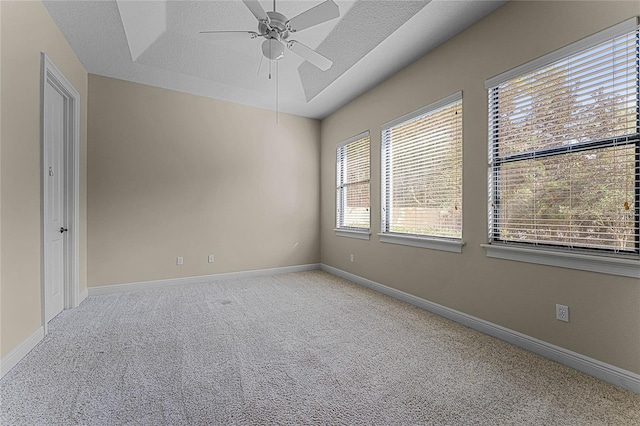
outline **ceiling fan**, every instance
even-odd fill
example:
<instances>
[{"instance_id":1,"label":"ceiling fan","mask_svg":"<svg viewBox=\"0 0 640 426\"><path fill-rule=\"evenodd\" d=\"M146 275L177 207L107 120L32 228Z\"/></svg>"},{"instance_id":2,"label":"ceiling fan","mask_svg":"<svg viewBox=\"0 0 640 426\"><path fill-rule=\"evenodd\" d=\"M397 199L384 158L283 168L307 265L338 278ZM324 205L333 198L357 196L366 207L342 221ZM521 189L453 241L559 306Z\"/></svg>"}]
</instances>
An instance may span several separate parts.
<instances>
[{"instance_id":1,"label":"ceiling fan","mask_svg":"<svg viewBox=\"0 0 640 426\"><path fill-rule=\"evenodd\" d=\"M258 20L258 31L203 31L199 33L211 39L256 38L261 37L266 38L262 44L262 52L265 57L271 60L278 60L284 57L285 46L294 53L323 71L328 70L334 64L331 60L298 41L288 38L291 34L339 17L340 13L338 5L332 0L327 0L290 19L280 13L276 12L276 0L273 0L273 11L265 12L258 0L242 0L245 5Z\"/></svg>"}]
</instances>

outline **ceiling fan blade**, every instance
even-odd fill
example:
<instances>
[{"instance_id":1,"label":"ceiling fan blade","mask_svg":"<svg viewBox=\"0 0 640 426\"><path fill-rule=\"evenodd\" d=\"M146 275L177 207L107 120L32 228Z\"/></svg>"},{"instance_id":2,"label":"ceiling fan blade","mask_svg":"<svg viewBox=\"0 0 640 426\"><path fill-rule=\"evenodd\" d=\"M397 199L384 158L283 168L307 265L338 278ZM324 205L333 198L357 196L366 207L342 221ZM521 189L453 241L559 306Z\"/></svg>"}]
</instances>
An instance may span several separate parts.
<instances>
[{"instance_id":1,"label":"ceiling fan blade","mask_svg":"<svg viewBox=\"0 0 640 426\"><path fill-rule=\"evenodd\" d=\"M259 21L269 21L269 18L258 0L242 0L245 5Z\"/></svg>"},{"instance_id":2,"label":"ceiling fan blade","mask_svg":"<svg viewBox=\"0 0 640 426\"><path fill-rule=\"evenodd\" d=\"M336 18L340 16L339 7L333 0L328 0L290 19L287 24L292 32L300 31L305 29Z\"/></svg>"},{"instance_id":3,"label":"ceiling fan blade","mask_svg":"<svg viewBox=\"0 0 640 426\"><path fill-rule=\"evenodd\" d=\"M201 31L199 34L204 38L211 40L220 40L243 39L253 39L258 37L260 35L258 33L251 31Z\"/></svg>"},{"instance_id":4,"label":"ceiling fan blade","mask_svg":"<svg viewBox=\"0 0 640 426\"><path fill-rule=\"evenodd\" d=\"M305 45L295 40L290 40L287 45L289 49L299 56L318 68L323 71L330 69L333 64L333 62L324 56L318 53L312 49Z\"/></svg>"}]
</instances>

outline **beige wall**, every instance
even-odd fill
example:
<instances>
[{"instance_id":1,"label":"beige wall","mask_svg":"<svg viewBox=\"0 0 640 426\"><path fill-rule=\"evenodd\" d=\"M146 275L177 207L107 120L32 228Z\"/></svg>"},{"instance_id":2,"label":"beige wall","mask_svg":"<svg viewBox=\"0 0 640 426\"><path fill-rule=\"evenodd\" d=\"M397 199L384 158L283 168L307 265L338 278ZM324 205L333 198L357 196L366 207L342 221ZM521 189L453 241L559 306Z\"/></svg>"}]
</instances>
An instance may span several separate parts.
<instances>
[{"instance_id":1,"label":"beige wall","mask_svg":"<svg viewBox=\"0 0 640 426\"><path fill-rule=\"evenodd\" d=\"M640 2L511 2L380 85L355 100L321 122L321 259L324 263L603 361L640 374L640 283L635 279L487 258L480 244L487 243L487 97L484 80L636 15L640 15ZM380 243L376 234L380 228L380 125L459 90L463 90L464 150L464 214L463 237L466 243L461 254ZM370 242L335 236L335 144L367 129L371 130L372 198L372 237ZM570 308L571 323L555 321L555 303L567 304ZM350 253L355 254L355 263L348 262Z\"/></svg>"},{"instance_id":2,"label":"beige wall","mask_svg":"<svg viewBox=\"0 0 640 426\"><path fill-rule=\"evenodd\" d=\"M88 183L88 281L90 287L97 286L314 263L319 262L319 121L281 113L277 125L274 112L90 74L89 78ZM184 266L176 266L176 256L184 256ZM208 253L216 256L213 264L206 263Z\"/></svg>"},{"instance_id":3,"label":"beige wall","mask_svg":"<svg viewBox=\"0 0 640 426\"><path fill-rule=\"evenodd\" d=\"M321 122L283 114L277 126L272 112L91 75L84 70L40 2L1 2L0 7L1 75L0 142L0 356L4 356L40 327L40 52L45 51L81 94L81 238L80 287L92 286L322 262L640 374L640 284L634 279L487 258L480 244L486 242L486 197L487 119L485 79L640 13L638 2L512 2ZM380 124L460 90L464 91L464 251L458 254L379 243L376 235L380 221ZM368 129L372 132L372 240L364 241L335 237L335 143ZM554 303L570 305L571 323L554 320ZM176 255L186 258L183 267L175 266ZM207 253L217 256L214 265L206 262ZM87 150L87 98L90 104ZM356 263L347 261L352 252Z\"/></svg>"},{"instance_id":4,"label":"beige wall","mask_svg":"<svg viewBox=\"0 0 640 426\"><path fill-rule=\"evenodd\" d=\"M2 63L1 86L2 141L1 150L1 221L0 225L1 245L1 282L2 302L0 315L2 320L0 356L4 356L41 326L41 286L40 179L40 72L41 66L40 53L44 51L79 92L81 109L80 138L80 292L86 288L86 145L87 73L40 2L14 2L2 1L1 32L1 49Z\"/></svg>"}]
</instances>

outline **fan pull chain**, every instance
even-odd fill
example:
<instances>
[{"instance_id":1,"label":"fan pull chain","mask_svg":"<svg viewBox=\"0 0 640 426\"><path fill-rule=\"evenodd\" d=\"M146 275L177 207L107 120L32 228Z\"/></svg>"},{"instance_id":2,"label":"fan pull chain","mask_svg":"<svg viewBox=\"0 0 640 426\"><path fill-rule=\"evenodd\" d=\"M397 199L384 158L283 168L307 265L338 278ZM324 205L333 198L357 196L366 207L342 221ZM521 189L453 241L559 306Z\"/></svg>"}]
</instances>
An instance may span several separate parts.
<instances>
[{"instance_id":1,"label":"fan pull chain","mask_svg":"<svg viewBox=\"0 0 640 426\"><path fill-rule=\"evenodd\" d=\"M280 123L279 122L279 64L280 63L276 62L276 124ZM275 2L275 0L274 0L274 4Z\"/></svg>"},{"instance_id":2,"label":"fan pull chain","mask_svg":"<svg viewBox=\"0 0 640 426\"><path fill-rule=\"evenodd\" d=\"M271 66L273 61L270 59L269 60L269 78L271 81ZM271 43L269 43L269 56L270 58L272 57L271 52Z\"/></svg>"}]
</instances>

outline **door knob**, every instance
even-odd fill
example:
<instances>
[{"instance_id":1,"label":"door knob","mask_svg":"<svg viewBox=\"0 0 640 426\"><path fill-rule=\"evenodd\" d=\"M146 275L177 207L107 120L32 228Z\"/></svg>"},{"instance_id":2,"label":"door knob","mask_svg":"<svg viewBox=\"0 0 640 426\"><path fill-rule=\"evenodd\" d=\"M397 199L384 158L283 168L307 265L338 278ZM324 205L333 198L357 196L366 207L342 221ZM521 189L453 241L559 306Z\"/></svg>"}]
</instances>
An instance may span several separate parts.
<instances>
[{"instance_id":1,"label":"door knob","mask_svg":"<svg viewBox=\"0 0 640 426\"><path fill-rule=\"evenodd\" d=\"M63 227L60 228L60 233L64 233L64 232L68 231L68 229Z\"/></svg>"}]
</instances>

